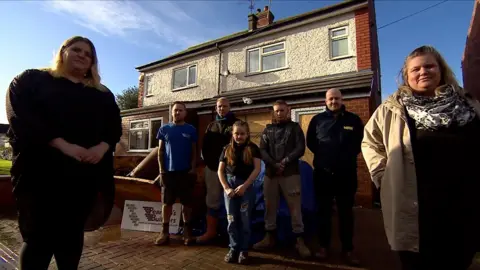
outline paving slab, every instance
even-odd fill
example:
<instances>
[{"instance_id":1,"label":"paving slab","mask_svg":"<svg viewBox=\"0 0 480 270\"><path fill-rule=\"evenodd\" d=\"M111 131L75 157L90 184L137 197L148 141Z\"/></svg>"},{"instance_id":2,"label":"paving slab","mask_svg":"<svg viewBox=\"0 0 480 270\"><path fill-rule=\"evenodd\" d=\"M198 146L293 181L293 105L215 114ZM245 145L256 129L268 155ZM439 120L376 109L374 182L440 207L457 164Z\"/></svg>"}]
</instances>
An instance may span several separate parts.
<instances>
[{"instance_id":1,"label":"paving slab","mask_svg":"<svg viewBox=\"0 0 480 270\"><path fill-rule=\"evenodd\" d=\"M280 248L268 253L250 251L251 265L243 266L236 264L225 264L222 259L228 250L226 238L212 245L204 246L184 246L179 236L173 236L169 246L157 247L152 244L157 234L144 232L122 230L117 223L118 218L99 230L85 234L85 244L79 269L87 270L94 269L139 269L144 270L155 269L310 269L329 270L327 269L346 270L355 269L392 270L399 269L397 258L389 249L384 233L380 210L362 209L355 209L356 220L355 239L356 253L364 266L360 268L349 267L342 264L336 251L340 250L338 238L334 229L333 253L332 258L325 262L320 262L300 259L292 248ZM18 261L18 255L22 243L15 217L0 216L0 258L7 258L11 261ZM57 269L53 259L49 270ZM472 266L471 270L480 270L480 267Z\"/></svg>"}]
</instances>

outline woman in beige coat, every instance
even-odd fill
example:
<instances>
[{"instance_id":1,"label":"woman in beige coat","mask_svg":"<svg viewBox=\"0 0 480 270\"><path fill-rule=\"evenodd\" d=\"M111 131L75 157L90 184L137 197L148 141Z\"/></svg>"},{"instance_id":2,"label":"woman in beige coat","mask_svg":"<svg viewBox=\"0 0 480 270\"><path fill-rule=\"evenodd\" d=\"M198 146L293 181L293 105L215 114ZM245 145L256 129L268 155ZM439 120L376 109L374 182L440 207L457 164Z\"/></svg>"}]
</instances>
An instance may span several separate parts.
<instances>
[{"instance_id":1,"label":"woman in beige coat","mask_svg":"<svg viewBox=\"0 0 480 270\"><path fill-rule=\"evenodd\" d=\"M460 270L468 268L478 248L480 227L480 175L478 169L480 165L480 104L459 86L452 71L438 51L431 46L423 46L414 50L406 59L401 72L402 81L398 90L379 106L365 127L364 139L362 143L362 152L374 182L380 192L385 230L391 248L399 254L403 269L445 269Z\"/></svg>"}]
</instances>

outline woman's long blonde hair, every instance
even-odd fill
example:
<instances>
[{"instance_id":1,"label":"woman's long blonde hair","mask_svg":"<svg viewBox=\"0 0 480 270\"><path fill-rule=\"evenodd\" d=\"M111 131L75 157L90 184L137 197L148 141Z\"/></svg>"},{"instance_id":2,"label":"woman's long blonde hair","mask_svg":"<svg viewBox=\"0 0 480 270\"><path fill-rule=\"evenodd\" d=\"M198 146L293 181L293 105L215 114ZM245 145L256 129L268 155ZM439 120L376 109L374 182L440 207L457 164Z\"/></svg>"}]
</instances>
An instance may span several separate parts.
<instances>
[{"instance_id":1,"label":"woman's long blonde hair","mask_svg":"<svg viewBox=\"0 0 480 270\"><path fill-rule=\"evenodd\" d=\"M87 38L80 36L74 36L64 41L54 57L51 67L43 69L48 71L52 76L57 77L65 77L65 68L63 60L63 54L67 48L74 44L78 42L82 42L86 43L90 46L91 50L92 64L89 70L85 76L82 82L84 85L98 89L105 92L109 90L105 86L101 84L101 78L99 74L98 63L98 59L95 47L92 41Z\"/></svg>"},{"instance_id":2,"label":"woman's long blonde hair","mask_svg":"<svg viewBox=\"0 0 480 270\"><path fill-rule=\"evenodd\" d=\"M429 54L433 56L436 60L439 66L441 78L439 86L444 85L452 85L455 91L460 88L457 80L454 73L438 50L431 46L425 46L427 45L416 48L406 57L403 66L399 74L399 88L411 92L411 88L408 84L408 72L407 68L410 60L418 56L421 56Z\"/></svg>"},{"instance_id":3,"label":"woman's long blonde hair","mask_svg":"<svg viewBox=\"0 0 480 270\"><path fill-rule=\"evenodd\" d=\"M234 123L232 127L232 132L233 134L233 129L236 127L244 127L247 133L247 138L245 142L245 148L243 152L243 162L248 165L253 164L253 156L251 147L250 142L250 132L248 123L240 120ZM230 142L226 149L225 153L226 161L227 159L227 164L231 166L235 165L236 156L235 153L234 146L235 142L232 134L232 137Z\"/></svg>"}]
</instances>

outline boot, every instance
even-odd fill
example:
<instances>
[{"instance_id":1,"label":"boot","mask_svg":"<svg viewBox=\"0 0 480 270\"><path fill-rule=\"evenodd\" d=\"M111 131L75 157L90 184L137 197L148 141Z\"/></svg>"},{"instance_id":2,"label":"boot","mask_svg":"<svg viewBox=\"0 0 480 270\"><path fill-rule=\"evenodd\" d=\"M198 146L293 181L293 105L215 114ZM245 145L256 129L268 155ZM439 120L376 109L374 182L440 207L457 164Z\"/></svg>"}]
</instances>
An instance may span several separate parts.
<instances>
[{"instance_id":1,"label":"boot","mask_svg":"<svg viewBox=\"0 0 480 270\"><path fill-rule=\"evenodd\" d=\"M300 256L300 257L304 259L311 256L311 253L307 246L305 245L303 237L297 237L296 246L296 248Z\"/></svg>"},{"instance_id":2,"label":"boot","mask_svg":"<svg viewBox=\"0 0 480 270\"><path fill-rule=\"evenodd\" d=\"M341 257L344 263L345 263L349 266L355 267L359 267L360 266L360 262L352 252L342 252L342 256Z\"/></svg>"},{"instance_id":3,"label":"boot","mask_svg":"<svg viewBox=\"0 0 480 270\"><path fill-rule=\"evenodd\" d=\"M184 245L187 246L191 244L193 240L192 235L192 230L190 225L186 223L184 225L184 234L183 238L184 242Z\"/></svg>"},{"instance_id":4,"label":"boot","mask_svg":"<svg viewBox=\"0 0 480 270\"><path fill-rule=\"evenodd\" d=\"M266 231L265 237L259 242L254 245L253 248L258 250L269 249L273 248L275 244L275 236L274 232Z\"/></svg>"},{"instance_id":5,"label":"boot","mask_svg":"<svg viewBox=\"0 0 480 270\"><path fill-rule=\"evenodd\" d=\"M168 244L169 240L169 223L163 223L162 226L162 228L158 236L155 241L155 245L159 246Z\"/></svg>"},{"instance_id":6,"label":"boot","mask_svg":"<svg viewBox=\"0 0 480 270\"><path fill-rule=\"evenodd\" d=\"M203 244L207 243L211 240L216 237L217 233L217 228L218 218L215 217L211 215L207 215L206 217L207 225L207 229L205 233L205 234L196 238L196 243L199 244Z\"/></svg>"},{"instance_id":7,"label":"boot","mask_svg":"<svg viewBox=\"0 0 480 270\"><path fill-rule=\"evenodd\" d=\"M227 263L232 263L236 261L237 259L238 261L238 254L239 256L238 252L234 252L236 251L230 249L229 251L224 258L224 261Z\"/></svg>"},{"instance_id":8,"label":"boot","mask_svg":"<svg viewBox=\"0 0 480 270\"><path fill-rule=\"evenodd\" d=\"M238 257L238 263L242 265L246 265L249 264L249 259L248 252L240 252L239 256Z\"/></svg>"},{"instance_id":9,"label":"boot","mask_svg":"<svg viewBox=\"0 0 480 270\"><path fill-rule=\"evenodd\" d=\"M326 260L328 257L328 252L326 248L322 247L320 247L320 249L316 252L314 256L319 260Z\"/></svg>"}]
</instances>

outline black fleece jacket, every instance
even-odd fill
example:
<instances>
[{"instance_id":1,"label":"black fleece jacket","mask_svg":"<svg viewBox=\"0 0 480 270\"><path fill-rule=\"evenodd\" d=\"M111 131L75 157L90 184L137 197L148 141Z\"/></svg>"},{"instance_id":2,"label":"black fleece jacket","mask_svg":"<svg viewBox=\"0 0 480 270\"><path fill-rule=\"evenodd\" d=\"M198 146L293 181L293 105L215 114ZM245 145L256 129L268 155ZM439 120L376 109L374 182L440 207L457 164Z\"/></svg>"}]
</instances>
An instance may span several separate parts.
<instances>
[{"instance_id":1,"label":"black fleece jacket","mask_svg":"<svg viewBox=\"0 0 480 270\"><path fill-rule=\"evenodd\" d=\"M202 150L202 157L208 168L213 171L218 171L219 159L225 145L226 145L230 142L232 135L232 127L235 122L239 120L235 117L234 113L229 112L224 119L218 119L212 122L207 126L205 134L203 139Z\"/></svg>"}]
</instances>

